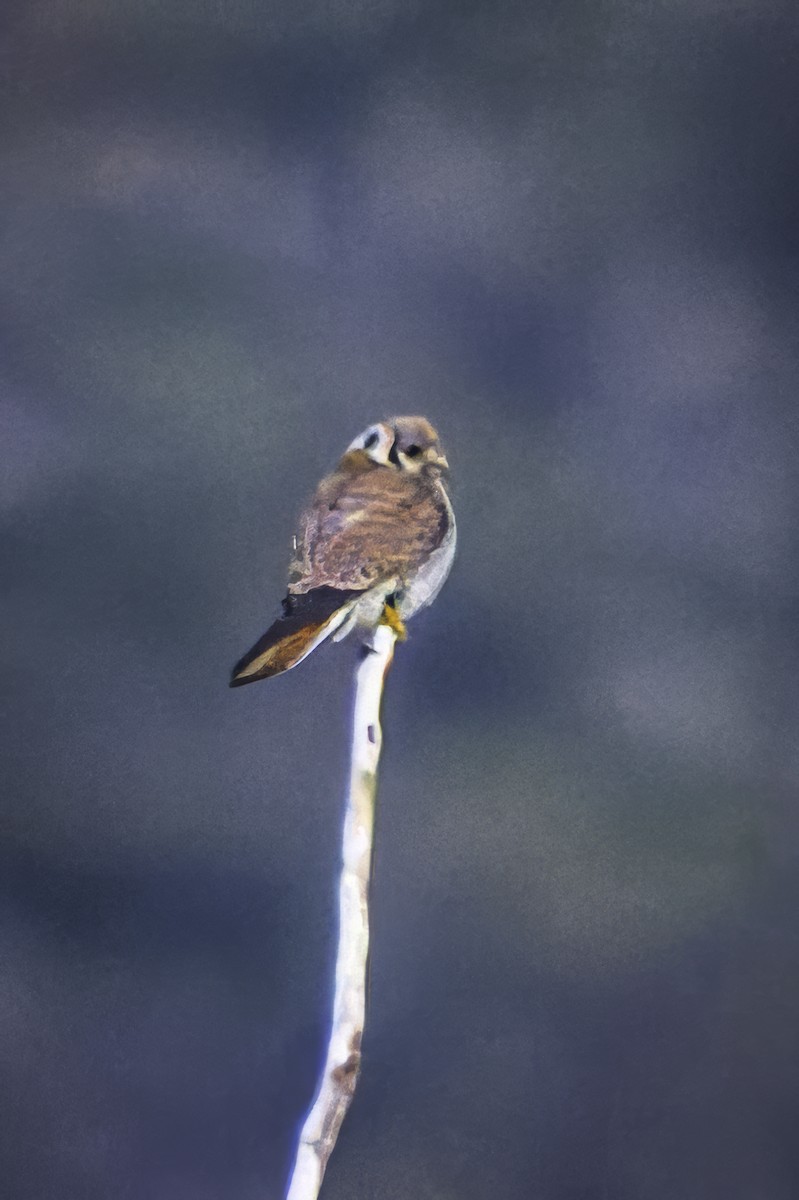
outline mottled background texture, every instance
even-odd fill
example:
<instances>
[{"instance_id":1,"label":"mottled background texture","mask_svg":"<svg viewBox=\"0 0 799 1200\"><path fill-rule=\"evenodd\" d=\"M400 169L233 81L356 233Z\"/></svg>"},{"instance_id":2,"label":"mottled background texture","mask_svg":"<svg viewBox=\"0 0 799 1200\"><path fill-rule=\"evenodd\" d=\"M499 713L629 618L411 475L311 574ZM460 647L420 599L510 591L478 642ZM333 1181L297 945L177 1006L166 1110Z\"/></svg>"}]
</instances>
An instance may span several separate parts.
<instances>
[{"instance_id":1,"label":"mottled background texture","mask_svg":"<svg viewBox=\"0 0 799 1200\"><path fill-rule=\"evenodd\" d=\"M0 223L4 719L0 891L0 1191L9 1200L280 1200L295 1134L314 1086L330 996L335 894L354 646L327 647L289 676L230 693L228 670L277 612L297 509L350 439L372 419L421 411L438 424L451 462L461 550L446 591L414 624L390 677L378 828L370 1014L361 1084L325 1182L325 1200L787 1200L798 1196L797 556L794 539L799 271L797 8L772 0L460 0L8 0L3 4Z\"/></svg>"}]
</instances>

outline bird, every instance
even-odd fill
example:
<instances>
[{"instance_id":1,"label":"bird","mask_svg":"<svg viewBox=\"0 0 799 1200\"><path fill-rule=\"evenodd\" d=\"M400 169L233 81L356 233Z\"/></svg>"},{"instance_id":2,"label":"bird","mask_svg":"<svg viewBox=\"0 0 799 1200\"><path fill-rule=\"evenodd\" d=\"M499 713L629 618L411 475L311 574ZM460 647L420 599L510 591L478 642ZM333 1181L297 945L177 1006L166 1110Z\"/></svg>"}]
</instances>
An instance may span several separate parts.
<instances>
[{"instance_id":1,"label":"bird","mask_svg":"<svg viewBox=\"0 0 799 1200\"><path fill-rule=\"evenodd\" d=\"M434 600L450 572L456 545L455 517L443 479L450 469L435 429L424 416L395 417L369 426L351 442L336 468L320 482L314 495L300 516L281 614L233 669L229 686L237 687L291 670L328 638L338 641L355 629L366 645L379 623L390 625L399 640L405 640L405 621Z\"/></svg>"}]
</instances>

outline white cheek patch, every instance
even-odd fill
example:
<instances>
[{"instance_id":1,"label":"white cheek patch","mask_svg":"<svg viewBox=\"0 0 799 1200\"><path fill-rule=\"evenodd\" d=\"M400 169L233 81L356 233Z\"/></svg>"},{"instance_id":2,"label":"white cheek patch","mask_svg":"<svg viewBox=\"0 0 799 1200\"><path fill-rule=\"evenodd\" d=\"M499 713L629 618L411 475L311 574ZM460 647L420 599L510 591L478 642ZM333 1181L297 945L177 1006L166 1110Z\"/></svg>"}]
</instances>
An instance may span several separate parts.
<instances>
[{"instance_id":1,"label":"white cheek patch","mask_svg":"<svg viewBox=\"0 0 799 1200\"><path fill-rule=\"evenodd\" d=\"M408 458L404 452L399 451L398 455L402 468L408 475L419 474L422 468L425 464L425 460L420 456L412 458Z\"/></svg>"}]
</instances>

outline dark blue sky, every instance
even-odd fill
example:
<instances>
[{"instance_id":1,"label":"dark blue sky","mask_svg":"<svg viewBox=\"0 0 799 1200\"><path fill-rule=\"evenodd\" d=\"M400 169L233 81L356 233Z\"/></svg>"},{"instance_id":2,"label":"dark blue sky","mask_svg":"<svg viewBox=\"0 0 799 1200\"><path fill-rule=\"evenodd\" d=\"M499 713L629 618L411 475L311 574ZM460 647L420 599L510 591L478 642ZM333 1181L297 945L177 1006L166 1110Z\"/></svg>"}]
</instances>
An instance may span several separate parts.
<instances>
[{"instance_id":1,"label":"dark blue sky","mask_svg":"<svg viewBox=\"0 0 799 1200\"><path fill-rule=\"evenodd\" d=\"M297 509L359 429L394 412L423 412L438 426L452 466L460 557L436 606L416 619L389 678L374 887L371 998L363 1076L325 1182L324 1199L437 1200L791 1200L797 1193L797 560L795 542L797 332L797 16L777 0L562 3L233 2L42 0L4 5L0 257L4 719L0 987L0 1175L7 1200L280 1200L296 1131L313 1090L330 993L336 877L354 647L327 647L288 676L230 693L228 670L278 611Z\"/></svg>"}]
</instances>

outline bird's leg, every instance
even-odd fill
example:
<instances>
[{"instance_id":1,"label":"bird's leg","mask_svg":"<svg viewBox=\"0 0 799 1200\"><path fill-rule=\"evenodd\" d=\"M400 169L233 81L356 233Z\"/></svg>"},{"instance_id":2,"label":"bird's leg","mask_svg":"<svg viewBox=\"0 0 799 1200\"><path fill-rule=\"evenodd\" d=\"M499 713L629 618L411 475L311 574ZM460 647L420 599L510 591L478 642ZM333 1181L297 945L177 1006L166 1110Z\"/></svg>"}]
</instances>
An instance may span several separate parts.
<instances>
[{"instance_id":1,"label":"bird's leg","mask_svg":"<svg viewBox=\"0 0 799 1200\"><path fill-rule=\"evenodd\" d=\"M388 626L396 635L398 641L405 641L407 637L407 631L395 605L393 595L386 598L379 623Z\"/></svg>"}]
</instances>

